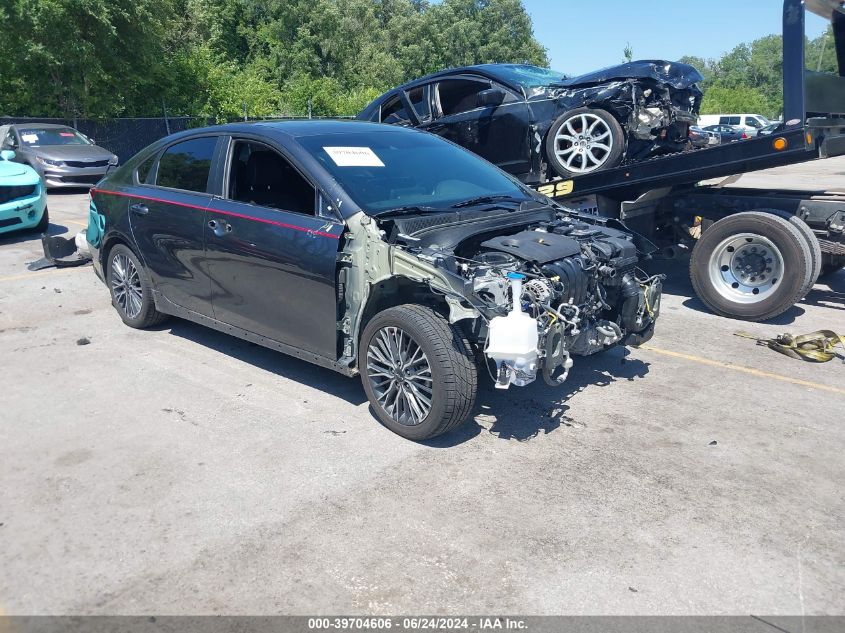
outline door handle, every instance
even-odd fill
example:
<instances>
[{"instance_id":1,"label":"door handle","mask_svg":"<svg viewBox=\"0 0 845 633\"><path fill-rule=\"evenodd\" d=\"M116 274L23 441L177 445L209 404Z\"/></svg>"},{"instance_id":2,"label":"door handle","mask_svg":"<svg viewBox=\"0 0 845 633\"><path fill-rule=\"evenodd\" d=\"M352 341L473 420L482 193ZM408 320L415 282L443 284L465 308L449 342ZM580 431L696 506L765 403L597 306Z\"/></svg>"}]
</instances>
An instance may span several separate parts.
<instances>
[{"instance_id":1,"label":"door handle","mask_svg":"<svg viewBox=\"0 0 845 633\"><path fill-rule=\"evenodd\" d=\"M130 206L129 209L134 213L140 215L145 215L149 213L149 208L145 204L141 203L137 203Z\"/></svg>"}]
</instances>

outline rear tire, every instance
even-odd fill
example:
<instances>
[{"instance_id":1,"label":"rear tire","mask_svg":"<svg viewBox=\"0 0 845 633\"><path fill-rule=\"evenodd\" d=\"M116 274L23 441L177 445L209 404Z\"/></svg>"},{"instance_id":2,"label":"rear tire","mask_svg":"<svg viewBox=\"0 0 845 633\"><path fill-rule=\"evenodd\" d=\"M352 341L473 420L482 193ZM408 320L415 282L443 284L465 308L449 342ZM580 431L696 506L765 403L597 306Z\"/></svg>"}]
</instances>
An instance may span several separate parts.
<instances>
[{"instance_id":1,"label":"rear tire","mask_svg":"<svg viewBox=\"0 0 845 633\"><path fill-rule=\"evenodd\" d=\"M546 154L549 165L561 177L568 178L611 168L617 166L622 160L625 149L625 135L620 123L610 114L604 110L583 107L564 113L553 123L546 137Z\"/></svg>"},{"instance_id":2,"label":"rear tire","mask_svg":"<svg viewBox=\"0 0 845 633\"><path fill-rule=\"evenodd\" d=\"M374 316L365 328L360 343L358 365L365 392L378 418L384 426L401 436L416 441L425 440L449 432L464 422L472 410L477 392L477 371L471 346L462 331L430 308L412 303L388 309Z\"/></svg>"},{"instance_id":3,"label":"rear tire","mask_svg":"<svg viewBox=\"0 0 845 633\"><path fill-rule=\"evenodd\" d=\"M691 280L697 296L715 313L723 316L751 321L762 321L778 316L800 300L812 275L813 265L809 244L800 231L789 221L769 213L755 211L736 214L718 221L703 233L693 249L690 265Z\"/></svg>"},{"instance_id":4,"label":"rear tire","mask_svg":"<svg viewBox=\"0 0 845 633\"><path fill-rule=\"evenodd\" d=\"M822 251L817 237L813 231L805 221L797 216L784 211L765 209L761 209L760 211L774 214L787 220L796 227L805 239L808 245L812 262L811 272L805 288L802 295L802 298L810 292L821 274L822 268Z\"/></svg>"},{"instance_id":5,"label":"rear tire","mask_svg":"<svg viewBox=\"0 0 845 633\"><path fill-rule=\"evenodd\" d=\"M157 311L154 302L152 288L148 273L132 250L124 244L117 244L109 253L106 262L106 272L107 282L112 298L112 304L125 324L133 328L141 329L157 325L166 320L168 316Z\"/></svg>"}]
</instances>

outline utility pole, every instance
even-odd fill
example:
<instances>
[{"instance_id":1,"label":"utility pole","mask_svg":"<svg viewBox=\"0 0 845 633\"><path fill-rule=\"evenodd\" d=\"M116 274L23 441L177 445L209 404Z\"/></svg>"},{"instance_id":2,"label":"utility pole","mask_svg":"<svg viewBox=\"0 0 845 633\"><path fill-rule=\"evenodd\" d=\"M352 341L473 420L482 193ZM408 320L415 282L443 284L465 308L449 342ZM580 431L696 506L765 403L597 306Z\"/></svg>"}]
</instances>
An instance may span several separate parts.
<instances>
[{"instance_id":1,"label":"utility pole","mask_svg":"<svg viewBox=\"0 0 845 633\"><path fill-rule=\"evenodd\" d=\"M162 104L163 115L166 129L167 135L171 135L171 131L167 114L167 112L164 99L162 98L161 104Z\"/></svg>"}]
</instances>

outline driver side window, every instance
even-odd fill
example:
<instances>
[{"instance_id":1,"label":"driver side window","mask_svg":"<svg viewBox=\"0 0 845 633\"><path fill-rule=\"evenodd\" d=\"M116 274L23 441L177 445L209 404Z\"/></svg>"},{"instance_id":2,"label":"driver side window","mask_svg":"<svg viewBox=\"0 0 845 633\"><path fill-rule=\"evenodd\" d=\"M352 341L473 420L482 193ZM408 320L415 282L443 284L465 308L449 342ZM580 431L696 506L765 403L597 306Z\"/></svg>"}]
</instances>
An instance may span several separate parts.
<instances>
[{"instance_id":1,"label":"driver side window","mask_svg":"<svg viewBox=\"0 0 845 633\"><path fill-rule=\"evenodd\" d=\"M255 205L309 215L315 215L315 189L298 171L292 164L275 150L258 142L245 140L236 140L234 144L230 169L227 195L228 199Z\"/></svg>"},{"instance_id":2,"label":"driver side window","mask_svg":"<svg viewBox=\"0 0 845 633\"><path fill-rule=\"evenodd\" d=\"M439 107L442 116L455 115L473 110L478 107L477 102L479 93L490 88L492 84L488 81L482 81L470 79L448 79L438 83L436 88Z\"/></svg>"}]
</instances>

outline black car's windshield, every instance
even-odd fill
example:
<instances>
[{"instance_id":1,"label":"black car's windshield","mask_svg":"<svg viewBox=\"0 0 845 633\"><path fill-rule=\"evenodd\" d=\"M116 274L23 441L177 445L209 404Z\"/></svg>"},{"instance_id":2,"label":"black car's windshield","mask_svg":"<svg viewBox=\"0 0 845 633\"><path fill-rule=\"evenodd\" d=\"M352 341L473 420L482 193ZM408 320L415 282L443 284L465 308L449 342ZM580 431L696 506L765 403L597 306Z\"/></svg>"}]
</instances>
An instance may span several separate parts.
<instances>
[{"instance_id":1,"label":"black car's windshield","mask_svg":"<svg viewBox=\"0 0 845 633\"><path fill-rule=\"evenodd\" d=\"M51 128L18 128L18 132L22 144L28 146L74 145L90 145L91 143L77 131L69 127Z\"/></svg>"},{"instance_id":2,"label":"black car's windshield","mask_svg":"<svg viewBox=\"0 0 845 633\"><path fill-rule=\"evenodd\" d=\"M527 191L497 168L467 151L432 135L404 130L368 131L300 137L297 141L320 162L365 212L376 215L400 208L418 207L421 213L447 210L458 204L475 198L492 197L503 200L525 201L534 199Z\"/></svg>"},{"instance_id":3,"label":"black car's windshield","mask_svg":"<svg viewBox=\"0 0 845 633\"><path fill-rule=\"evenodd\" d=\"M565 74L561 72L553 70L530 65L518 64L500 64L496 66L496 73L504 82L519 85L530 89L549 85L560 81L565 78Z\"/></svg>"}]
</instances>

